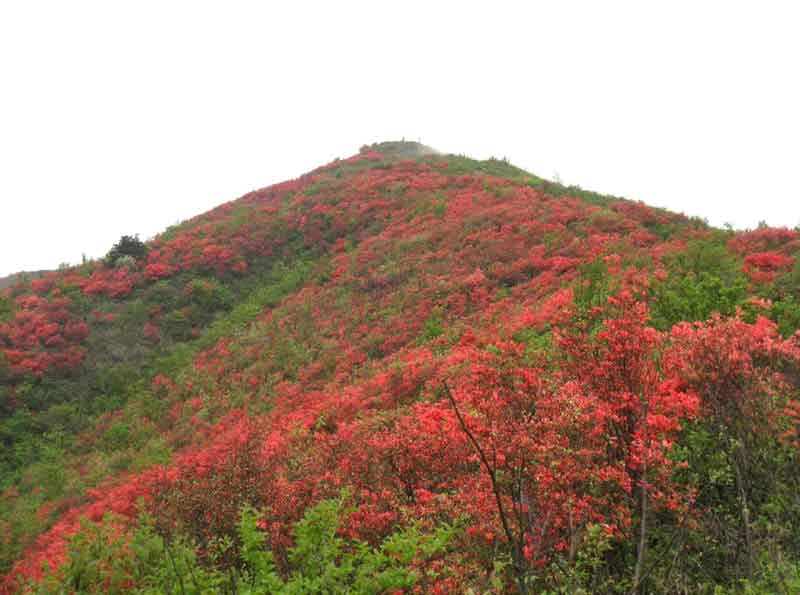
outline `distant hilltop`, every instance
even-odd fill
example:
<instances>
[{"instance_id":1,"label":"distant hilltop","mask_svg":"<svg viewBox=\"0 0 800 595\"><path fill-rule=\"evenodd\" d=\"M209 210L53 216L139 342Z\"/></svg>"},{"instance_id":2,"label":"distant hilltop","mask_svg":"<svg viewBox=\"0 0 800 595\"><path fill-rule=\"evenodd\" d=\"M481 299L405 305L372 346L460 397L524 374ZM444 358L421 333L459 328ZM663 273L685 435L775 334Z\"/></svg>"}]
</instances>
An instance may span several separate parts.
<instances>
[{"instance_id":1,"label":"distant hilltop","mask_svg":"<svg viewBox=\"0 0 800 595\"><path fill-rule=\"evenodd\" d=\"M388 141L374 144L363 148L371 149L386 155L409 158L430 155L441 154L437 150L418 142L400 140L402 141Z\"/></svg>"}]
</instances>

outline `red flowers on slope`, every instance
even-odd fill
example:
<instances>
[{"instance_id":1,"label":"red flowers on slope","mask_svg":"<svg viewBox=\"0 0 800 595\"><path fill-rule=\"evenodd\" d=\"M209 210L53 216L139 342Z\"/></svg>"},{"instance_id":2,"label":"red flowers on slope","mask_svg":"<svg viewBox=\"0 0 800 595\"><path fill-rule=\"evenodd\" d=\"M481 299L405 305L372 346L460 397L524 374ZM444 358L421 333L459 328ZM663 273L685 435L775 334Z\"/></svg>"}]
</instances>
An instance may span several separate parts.
<instances>
[{"instance_id":1,"label":"red flowers on slope","mask_svg":"<svg viewBox=\"0 0 800 595\"><path fill-rule=\"evenodd\" d=\"M124 314L125 296L151 288L174 289L187 299L212 288L210 281L186 285L181 275L196 274L226 282L301 250L315 257L311 280L284 300L271 302L250 327L239 329L199 352L191 365L174 374L152 378L153 399L169 404L164 419L154 420L179 452L169 466L119 480L114 488L89 494L90 502L68 514L16 568L23 575L34 575L39 561L59 562L79 514L97 518L110 509L132 520L138 496L151 503L164 531L186 531L200 541L233 533L239 507L245 503L268 509L262 523L279 562L291 541L290 528L308 505L351 489L354 507L343 531L376 543L398 523L414 517L424 523L463 520L467 525L456 570L489 575L501 552L510 552L515 573L537 572L554 559L573 561L590 528L599 526L610 539L623 540L648 529L653 515L687 515L693 492L673 479L681 467L671 454L685 423L713 413L732 427L744 418L771 433L794 404L777 406L784 380L773 373L797 358L795 344L779 340L770 322L714 319L663 333L648 327L645 286L663 272L663 261L699 233L685 228L665 242L661 226L678 225L683 218L622 201L606 208L568 197L556 199L526 185L490 175L450 174L446 162L395 162L369 169L377 154L329 165L300 179L246 195L155 238L147 260L121 270L97 266L30 287L35 294L16 295L12 318L0 327L0 345L14 374L47 374L56 358L79 353L92 328L74 316L57 292L59 283L82 290L92 304L114 302ZM753 273L782 274L792 262L793 232L760 232L733 245ZM623 288L579 311L572 296L588 284L579 271L595 263L604 265L602 282ZM151 306L142 337L153 346L170 343L165 320L180 310ZM114 324L114 313L97 311L95 324ZM239 409L242 404L256 413L251 420Z\"/></svg>"}]
</instances>

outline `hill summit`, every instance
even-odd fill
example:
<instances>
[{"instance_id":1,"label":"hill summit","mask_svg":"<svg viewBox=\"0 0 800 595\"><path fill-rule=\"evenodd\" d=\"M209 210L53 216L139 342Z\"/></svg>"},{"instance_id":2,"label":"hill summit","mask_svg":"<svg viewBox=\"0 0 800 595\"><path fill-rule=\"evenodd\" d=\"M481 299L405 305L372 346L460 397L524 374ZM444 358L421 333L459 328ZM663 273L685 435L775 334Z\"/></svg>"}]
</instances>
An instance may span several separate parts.
<instances>
[{"instance_id":1,"label":"hill summit","mask_svg":"<svg viewBox=\"0 0 800 595\"><path fill-rule=\"evenodd\" d=\"M386 156L392 156L400 158L409 158L420 157L439 154L439 152L434 149L419 142L407 141L403 140L401 141L388 141L376 144L371 147L365 147L365 148L374 150Z\"/></svg>"},{"instance_id":2,"label":"hill summit","mask_svg":"<svg viewBox=\"0 0 800 595\"><path fill-rule=\"evenodd\" d=\"M499 159L479 161L403 141L375 144L291 180L248 194L170 228L145 244L124 237L105 259L25 278L0 291L0 553L4 592L39 593L674 593L795 592L800 586L798 429L800 422L800 237L795 229L762 227L745 232L714 229L701 220L542 179Z\"/></svg>"}]
</instances>

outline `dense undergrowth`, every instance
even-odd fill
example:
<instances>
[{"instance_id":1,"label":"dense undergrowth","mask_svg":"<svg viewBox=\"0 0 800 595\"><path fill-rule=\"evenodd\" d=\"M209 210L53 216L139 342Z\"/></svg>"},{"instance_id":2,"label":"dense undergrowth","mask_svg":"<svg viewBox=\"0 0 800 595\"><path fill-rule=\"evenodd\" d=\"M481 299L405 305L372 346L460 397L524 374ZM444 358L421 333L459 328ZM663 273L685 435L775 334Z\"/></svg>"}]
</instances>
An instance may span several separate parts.
<instances>
[{"instance_id":1,"label":"dense undergrowth","mask_svg":"<svg viewBox=\"0 0 800 595\"><path fill-rule=\"evenodd\" d=\"M112 251L109 258L19 281L0 295L0 564L6 592L453 593L794 593L800 589L800 504L798 444L800 368L800 237L795 230L762 227L746 233L715 229L696 219L542 180L505 162L434 154L396 143L370 147L291 181L258 191L173 227L140 249Z\"/></svg>"}]
</instances>

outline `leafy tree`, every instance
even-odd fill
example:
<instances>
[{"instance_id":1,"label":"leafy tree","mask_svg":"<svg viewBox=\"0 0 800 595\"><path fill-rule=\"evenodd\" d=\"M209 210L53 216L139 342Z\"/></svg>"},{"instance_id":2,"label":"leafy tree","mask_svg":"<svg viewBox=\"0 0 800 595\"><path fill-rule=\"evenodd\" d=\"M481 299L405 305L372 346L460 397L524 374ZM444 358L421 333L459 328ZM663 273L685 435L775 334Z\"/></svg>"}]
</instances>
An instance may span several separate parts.
<instances>
[{"instance_id":1,"label":"leafy tree","mask_svg":"<svg viewBox=\"0 0 800 595\"><path fill-rule=\"evenodd\" d=\"M111 249L108 253L105 258L106 263L112 266L116 266L120 258L130 257L137 261L144 259L148 252L148 247L139 239L138 234L134 236L122 235L120 239Z\"/></svg>"}]
</instances>

